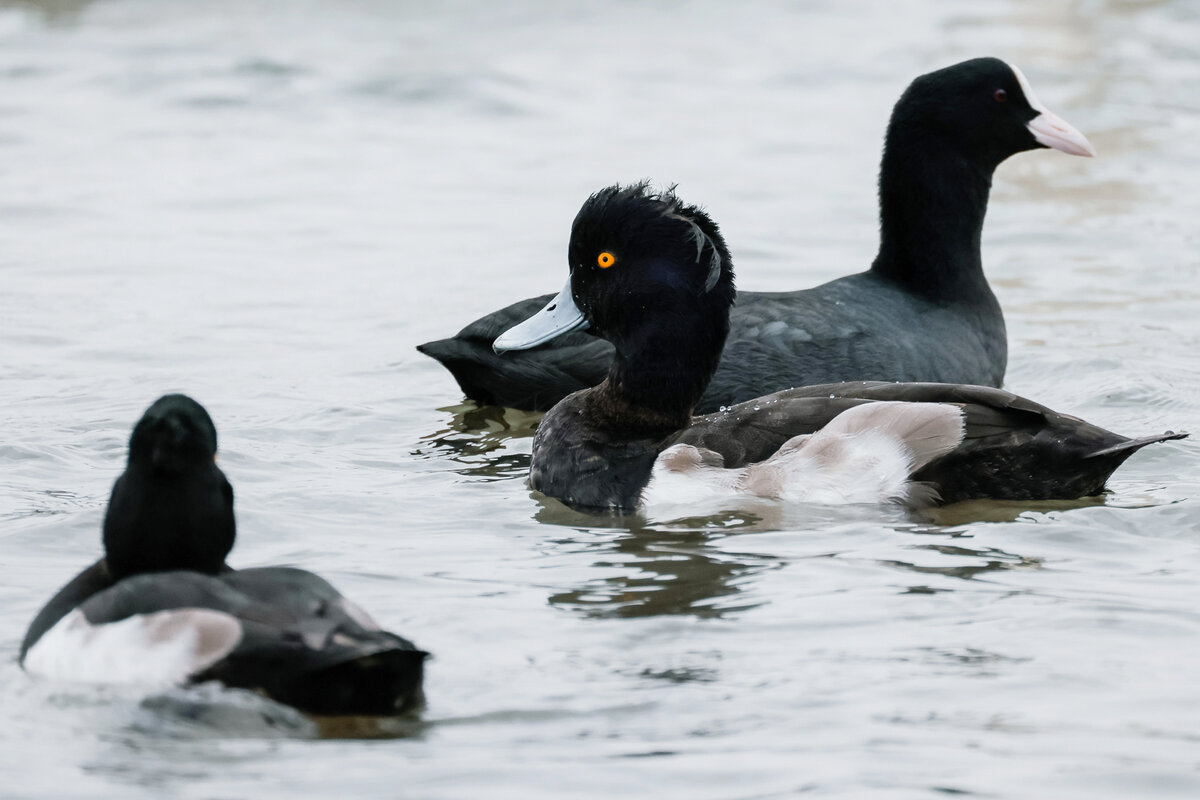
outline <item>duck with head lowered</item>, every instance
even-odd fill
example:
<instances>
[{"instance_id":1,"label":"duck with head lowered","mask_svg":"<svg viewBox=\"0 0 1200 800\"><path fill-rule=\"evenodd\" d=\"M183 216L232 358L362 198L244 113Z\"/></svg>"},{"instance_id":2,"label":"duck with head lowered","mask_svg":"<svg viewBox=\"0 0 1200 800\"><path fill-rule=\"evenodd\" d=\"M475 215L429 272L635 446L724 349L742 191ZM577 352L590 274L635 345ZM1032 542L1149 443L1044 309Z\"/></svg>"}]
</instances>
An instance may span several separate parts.
<instances>
[{"instance_id":1,"label":"duck with head lowered","mask_svg":"<svg viewBox=\"0 0 1200 800\"><path fill-rule=\"evenodd\" d=\"M570 276L566 286L545 309L495 340L498 352L530 347L585 326L614 346L614 356L603 382L562 399L540 422L533 445L530 486L579 509L628 511L683 484L699 495L721 494L829 502L900 501L915 504L973 499L1066 499L1098 494L1110 474L1132 453L1148 443L1181 436L1173 433L1133 441L999 389L961 384L853 382L784 390L698 418L692 415L722 355L735 293L731 256L715 223L699 208L685 204L671 191L656 193L644 183L606 188L589 197L574 220L568 252Z\"/></svg>"},{"instance_id":2,"label":"duck with head lowered","mask_svg":"<svg viewBox=\"0 0 1200 800\"><path fill-rule=\"evenodd\" d=\"M132 431L126 470L115 483L103 524L104 556L61 589L32 621L21 646L20 659L27 672L48 677L96 682L172 684L217 680L229 686L250 689L311 714L323 716L399 716L423 706L423 663L427 655L405 639L381 629L367 614L318 576L298 568L278 567L234 570L225 563L236 537L232 487L216 464L217 434L208 412L190 397L175 394L162 397L148 409Z\"/></svg>"},{"instance_id":3,"label":"duck with head lowered","mask_svg":"<svg viewBox=\"0 0 1200 800\"><path fill-rule=\"evenodd\" d=\"M1085 137L1040 102L1020 69L996 58L976 58L917 77L896 103L888 126L879 176L880 244L871 268L809 289L789 292L740 292L720 364L695 405L702 413L793 386L848 380L935 381L1001 386L1008 362L1004 314L984 275L980 244L993 173L1005 158L1041 147L1086 157L1095 153ZM492 351L495 337L553 299L548 295L519 302L474 321L454 337L423 344L418 349L449 368L465 394L478 403L544 411L571 392L597 384L606 377L614 349L607 341L580 331L502 359Z\"/></svg>"}]
</instances>

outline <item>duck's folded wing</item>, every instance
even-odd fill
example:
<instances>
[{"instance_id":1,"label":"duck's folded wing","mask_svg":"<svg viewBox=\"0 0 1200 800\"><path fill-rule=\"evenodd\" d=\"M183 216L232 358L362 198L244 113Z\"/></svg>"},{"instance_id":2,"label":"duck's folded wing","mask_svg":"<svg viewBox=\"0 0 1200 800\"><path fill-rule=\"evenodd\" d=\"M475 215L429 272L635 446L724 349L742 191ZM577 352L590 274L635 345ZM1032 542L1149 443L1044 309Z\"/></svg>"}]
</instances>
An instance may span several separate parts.
<instances>
[{"instance_id":1,"label":"duck's folded wing","mask_svg":"<svg viewBox=\"0 0 1200 800\"><path fill-rule=\"evenodd\" d=\"M779 392L737 405L725 411L697 417L691 426L672 439L670 443L686 443L714 450L723 456L728 466L735 467L763 460L794 436L819 430L844 411L867 402L890 401L949 403L962 406L965 416L964 440L981 439L1037 428L1063 416L1045 407L1009 392L982 386L960 384L865 382L858 381L800 387Z\"/></svg>"},{"instance_id":2,"label":"duck's folded wing","mask_svg":"<svg viewBox=\"0 0 1200 800\"><path fill-rule=\"evenodd\" d=\"M229 685L255 689L309 713L325 715L388 715L404 713L423 705L423 665L428 654L401 637L383 630L365 613L316 575L295 568L265 568L236 571L222 576L222 581L252 601L259 613L244 612L239 616L245 635L237 649L228 658L198 676L197 680L216 679Z\"/></svg>"},{"instance_id":3,"label":"duck's folded wing","mask_svg":"<svg viewBox=\"0 0 1200 800\"><path fill-rule=\"evenodd\" d=\"M983 386L961 384L853 382L803 387L773 394L696 420L667 444L688 443L721 453L730 468L766 459L793 436L817 431L844 410L859 404L878 401L949 403L962 407L965 422L963 441L953 452L934 460L912 477L935 484L945 503L974 498L1021 499L1061 499L1093 495L1101 492L1109 475L1140 446L1181 436L1172 432L1133 440L1008 392Z\"/></svg>"},{"instance_id":4,"label":"duck's folded wing","mask_svg":"<svg viewBox=\"0 0 1200 800\"><path fill-rule=\"evenodd\" d=\"M193 572L150 573L127 578L88 599L50 631L30 653L28 662L48 666L37 671L58 677L105 681L167 682L219 680L230 686L252 689L312 713L398 714L420 703L423 653L406 640L383 630L321 578L301 570L272 568L229 572L215 577Z\"/></svg>"},{"instance_id":5,"label":"duck's folded wing","mask_svg":"<svg viewBox=\"0 0 1200 800\"><path fill-rule=\"evenodd\" d=\"M546 411L570 393L598 384L604 377L612 360L613 348L608 342L582 332L566 334L536 348L499 354L491 346L498 335L532 316L555 297L548 294L518 302L487 315L467 325L454 337L428 342L417 347L420 352L437 360L450 371L467 397L482 405L497 405L532 411Z\"/></svg>"},{"instance_id":6,"label":"duck's folded wing","mask_svg":"<svg viewBox=\"0 0 1200 800\"><path fill-rule=\"evenodd\" d=\"M667 440L666 445L687 444L713 451L722 456L726 467L736 468L767 459L793 437L818 431L845 410L871 401L853 397L807 396L795 393L800 390L788 390L734 406L724 411L695 418L692 425Z\"/></svg>"},{"instance_id":7,"label":"duck's folded wing","mask_svg":"<svg viewBox=\"0 0 1200 800\"><path fill-rule=\"evenodd\" d=\"M312 668L322 668L346 659L392 649L416 651L416 647L408 640L383 630L367 613L343 596L327 582L315 574L296 568L273 567L239 570L221 576L220 581L249 600L251 607L239 613L249 629L263 634L262 647L278 646L278 642L301 644L312 652L307 659ZM256 644L251 640L246 647Z\"/></svg>"}]
</instances>

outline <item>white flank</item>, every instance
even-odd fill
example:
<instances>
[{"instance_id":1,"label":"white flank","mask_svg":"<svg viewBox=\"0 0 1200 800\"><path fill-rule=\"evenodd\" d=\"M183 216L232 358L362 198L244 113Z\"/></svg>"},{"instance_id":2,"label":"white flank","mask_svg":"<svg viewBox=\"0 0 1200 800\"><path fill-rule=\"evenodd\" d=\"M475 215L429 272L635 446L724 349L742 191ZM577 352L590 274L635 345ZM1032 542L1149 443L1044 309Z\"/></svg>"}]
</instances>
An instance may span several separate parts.
<instances>
[{"instance_id":1,"label":"white flank","mask_svg":"<svg viewBox=\"0 0 1200 800\"><path fill-rule=\"evenodd\" d=\"M62 680L101 683L143 683L159 685L178 683L214 664L234 649L242 636L241 626L232 615L205 609L180 609L135 616L113 623L94 625L89 623L81 610L76 609L43 635L26 654L23 667L32 674Z\"/></svg>"},{"instance_id":2,"label":"white flank","mask_svg":"<svg viewBox=\"0 0 1200 800\"><path fill-rule=\"evenodd\" d=\"M691 445L679 444L671 447L659 454L653 466L650 481L643 490L640 499L640 505L648 509L661 510L665 507L678 506L701 507L712 502L744 496L737 488L737 484L743 474L744 469L726 469L720 466L707 466L700 463L700 454L709 452Z\"/></svg>"},{"instance_id":3,"label":"white flank","mask_svg":"<svg viewBox=\"0 0 1200 800\"><path fill-rule=\"evenodd\" d=\"M956 448L963 437L963 414L959 407L946 404L897 402L878 402L859 405L842 413L816 434L793 437L768 459L739 469L724 469L715 453L688 445L676 445L664 451L655 462L650 481L640 499L647 510L658 513L671 506L704 505L746 498L762 498L804 503L839 504L902 502L908 498L909 479L913 471Z\"/></svg>"}]
</instances>

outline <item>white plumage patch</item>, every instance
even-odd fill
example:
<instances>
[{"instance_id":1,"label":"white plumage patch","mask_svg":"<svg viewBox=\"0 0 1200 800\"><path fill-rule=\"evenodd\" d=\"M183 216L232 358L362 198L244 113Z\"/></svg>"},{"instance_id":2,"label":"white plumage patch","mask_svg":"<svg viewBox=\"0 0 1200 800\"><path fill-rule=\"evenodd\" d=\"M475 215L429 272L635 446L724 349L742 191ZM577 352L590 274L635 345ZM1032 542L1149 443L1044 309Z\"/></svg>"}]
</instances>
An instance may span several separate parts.
<instances>
[{"instance_id":1,"label":"white plumage patch","mask_svg":"<svg viewBox=\"0 0 1200 800\"><path fill-rule=\"evenodd\" d=\"M657 512L664 506L694 505L741 498L757 498L824 504L903 502L909 499L912 473L958 446L963 436L963 414L959 407L946 404L895 402L877 402L860 405L843 412L817 433L793 437L767 460L736 469L725 468L718 453L688 445L673 445L658 456L640 501L647 510Z\"/></svg>"},{"instance_id":2,"label":"white plumage patch","mask_svg":"<svg viewBox=\"0 0 1200 800\"><path fill-rule=\"evenodd\" d=\"M218 611L188 608L135 616L113 623L91 625L81 610L74 610L43 635L26 654L23 667L32 674L62 680L102 683L143 683L161 685L178 683L214 664L234 649L242 637L241 625L233 616Z\"/></svg>"},{"instance_id":3,"label":"white plumage patch","mask_svg":"<svg viewBox=\"0 0 1200 800\"><path fill-rule=\"evenodd\" d=\"M1039 100L1023 72L1014 64L1008 63L1008 65L1013 72L1024 95L1027 102L1032 109L1041 113L1045 113L1049 111Z\"/></svg>"}]
</instances>

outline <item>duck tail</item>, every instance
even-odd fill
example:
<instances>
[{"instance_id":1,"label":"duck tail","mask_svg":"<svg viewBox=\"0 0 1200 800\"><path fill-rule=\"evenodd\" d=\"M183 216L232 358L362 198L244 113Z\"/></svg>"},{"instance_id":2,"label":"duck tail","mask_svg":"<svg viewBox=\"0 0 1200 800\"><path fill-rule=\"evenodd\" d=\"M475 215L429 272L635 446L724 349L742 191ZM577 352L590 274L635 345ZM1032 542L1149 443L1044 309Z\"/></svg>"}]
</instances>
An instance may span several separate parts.
<instances>
[{"instance_id":1,"label":"duck tail","mask_svg":"<svg viewBox=\"0 0 1200 800\"><path fill-rule=\"evenodd\" d=\"M429 653L414 649L390 649L382 652L367 654L327 667L307 673L294 683L289 702L309 713L324 716L395 716L418 710L424 706L423 679L424 663Z\"/></svg>"},{"instance_id":2,"label":"duck tail","mask_svg":"<svg viewBox=\"0 0 1200 800\"><path fill-rule=\"evenodd\" d=\"M1121 461L1147 445L1167 441L1188 438L1189 434L1185 432L1168 431L1162 434L1130 439L1124 441L1087 454L1084 458L1099 458L1119 456Z\"/></svg>"}]
</instances>

